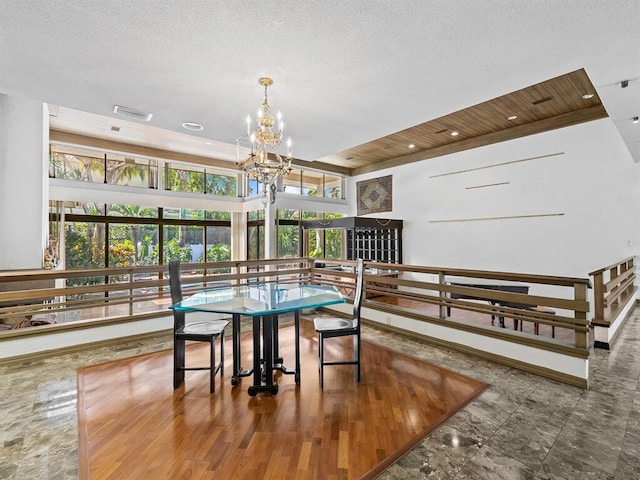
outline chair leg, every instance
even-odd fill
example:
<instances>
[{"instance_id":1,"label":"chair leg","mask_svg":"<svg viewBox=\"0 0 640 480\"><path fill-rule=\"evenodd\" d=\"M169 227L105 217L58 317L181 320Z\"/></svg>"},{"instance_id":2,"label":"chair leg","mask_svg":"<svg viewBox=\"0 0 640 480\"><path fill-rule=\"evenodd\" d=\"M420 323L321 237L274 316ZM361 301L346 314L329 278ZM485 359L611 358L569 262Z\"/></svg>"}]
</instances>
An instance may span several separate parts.
<instances>
[{"instance_id":1,"label":"chair leg","mask_svg":"<svg viewBox=\"0 0 640 480\"><path fill-rule=\"evenodd\" d=\"M215 337L212 337L210 341L210 393L215 393L215 376L216 372L215 353Z\"/></svg>"},{"instance_id":2,"label":"chair leg","mask_svg":"<svg viewBox=\"0 0 640 480\"><path fill-rule=\"evenodd\" d=\"M173 383L174 389L176 389L184 382L185 374L183 369L185 364L185 340L179 340L174 338L174 360Z\"/></svg>"},{"instance_id":3,"label":"chair leg","mask_svg":"<svg viewBox=\"0 0 640 480\"><path fill-rule=\"evenodd\" d=\"M360 357L361 351L360 353L361 346L360 337L361 336L358 335L354 336L354 341L355 357L357 373L357 381L360 382L361 370L360 361Z\"/></svg>"},{"instance_id":4,"label":"chair leg","mask_svg":"<svg viewBox=\"0 0 640 480\"><path fill-rule=\"evenodd\" d=\"M223 330L220 336L220 344L221 342L220 350L221 354L220 363L220 373L222 377L224 374L224 330Z\"/></svg>"},{"instance_id":5,"label":"chair leg","mask_svg":"<svg viewBox=\"0 0 640 480\"><path fill-rule=\"evenodd\" d=\"M324 341L323 336L320 332L319 337L319 361L320 381L321 389L323 389L324 381Z\"/></svg>"}]
</instances>

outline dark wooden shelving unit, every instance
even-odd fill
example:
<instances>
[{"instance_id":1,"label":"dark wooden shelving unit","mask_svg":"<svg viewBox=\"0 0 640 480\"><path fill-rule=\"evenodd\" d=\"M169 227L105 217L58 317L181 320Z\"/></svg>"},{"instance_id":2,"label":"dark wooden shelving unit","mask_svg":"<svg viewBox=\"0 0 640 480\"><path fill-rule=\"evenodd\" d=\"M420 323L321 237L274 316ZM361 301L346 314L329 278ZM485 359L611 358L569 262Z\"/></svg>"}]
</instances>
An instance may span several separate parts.
<instances>
[{"instance_id":1,"label":"dark wooden shelving unit","mask_svg":"<svg viewBox=\"0 0 640 480\"><path fill-rule=\"evenodd\" d=\"M402 263L402 236L403 220L362 217L344 217L335 219L307 220L302 222L302 229L346 229L346 249L347 261L361 258L366 261L373 261L387 263Z\"/></svg>"}]
</instances>

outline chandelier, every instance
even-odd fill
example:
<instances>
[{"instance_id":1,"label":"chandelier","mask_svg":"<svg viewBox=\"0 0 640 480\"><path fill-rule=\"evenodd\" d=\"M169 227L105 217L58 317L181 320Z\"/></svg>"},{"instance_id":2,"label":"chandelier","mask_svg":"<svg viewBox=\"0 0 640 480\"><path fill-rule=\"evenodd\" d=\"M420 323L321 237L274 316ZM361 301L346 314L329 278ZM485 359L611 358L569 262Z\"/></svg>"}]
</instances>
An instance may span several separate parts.
<instances>
[{"instance_id":1,"label":"chandelier","mask_svg":"<svg viewBox=\"0 0 640 480\"><path fill-rule=\"evenodd\" d=\"M266 206L269 196L271 204L275 202L276 186L275 182L278 177L291 173L291 138L286 141L287 153L285 159L278 153L277 149L283 143L284 135L284 126L280 112L275 116L271 114L267 96L267 88L273 84L273 79L266 77L262 77L258 80L260 85L264 86L264 101L257 114L255 131L251 130L251 117L247 115L247 136L236 139L236 161L242 171L252 178L263 184L263 191L264 195L263 202ZM248 141L251 145L251 152L246 160L241 163L239 156L239 146L241 140Z\"/></svg>"}]
</instances>

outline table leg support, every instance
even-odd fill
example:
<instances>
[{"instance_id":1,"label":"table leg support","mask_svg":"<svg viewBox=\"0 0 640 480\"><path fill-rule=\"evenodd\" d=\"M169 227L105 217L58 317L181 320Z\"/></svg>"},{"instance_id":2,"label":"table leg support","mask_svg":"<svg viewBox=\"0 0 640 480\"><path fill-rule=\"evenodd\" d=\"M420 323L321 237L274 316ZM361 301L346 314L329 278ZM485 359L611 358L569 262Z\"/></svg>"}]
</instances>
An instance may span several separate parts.
<instances>
[{"instance_id":1,"label":"table leg support","mask_svg":"<svg viewBox=\"0 0 640 480\"><path fill-rule=\"evenodd\" d=\"M243 370L241 363L241 314L232 314L232 336L233 358L233 369L231 381L232 386L238 386L240 377L250 376L253 370Z\"/></svg>"},{"instance_id":2,"label":"table leg support","mask_svg":"<svg viewBox=\"0 0 640 480\"><path fill-rule=\"evenodd\" d=\"M248 388L248 395L254 396L261 392L265 392L275 394L278 392L278 385L273 382L273 375L274 347L273 343L274 315L268 315L261 317L253 317L253 336L254 358L254 384ZM261 322L262 324L262 350L263 352L261 360L260 329Z\"/></svg>"}]
</instances>

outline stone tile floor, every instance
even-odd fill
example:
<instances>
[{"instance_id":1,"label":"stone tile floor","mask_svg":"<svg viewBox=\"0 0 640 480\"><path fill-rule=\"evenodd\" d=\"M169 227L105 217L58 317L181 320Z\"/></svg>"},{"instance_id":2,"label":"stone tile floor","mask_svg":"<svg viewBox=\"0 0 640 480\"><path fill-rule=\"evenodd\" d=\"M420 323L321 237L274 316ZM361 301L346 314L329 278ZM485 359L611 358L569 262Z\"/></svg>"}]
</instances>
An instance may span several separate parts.
<instances>
[{"instance_id":1,"label":"stone tile floor","mask_svg":"<svg viewBox=\"0 0 640 480\"><path fill-rule=\"evenodd\" d=\"M581 479L640 479L640 309L637 309L623 328L612 351L595 350L590 357L590 390L583 390L470 356L370 328L363 329L363 337L425 360L468 375L491 384L478 398L456 414L379 476L379 480L414 479ZM45 358L0 364L0 479L37 480L77 479L77 395L76 368L83 366L155 351L171 347L171 337L166 335L82 352L53 355Z\"/></svg>"}]
</instances>

